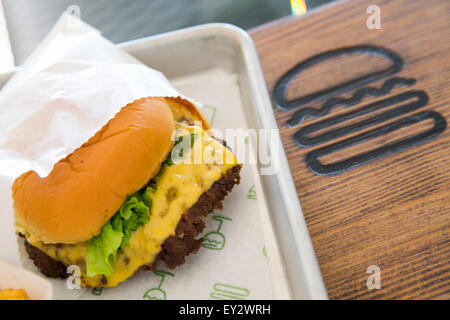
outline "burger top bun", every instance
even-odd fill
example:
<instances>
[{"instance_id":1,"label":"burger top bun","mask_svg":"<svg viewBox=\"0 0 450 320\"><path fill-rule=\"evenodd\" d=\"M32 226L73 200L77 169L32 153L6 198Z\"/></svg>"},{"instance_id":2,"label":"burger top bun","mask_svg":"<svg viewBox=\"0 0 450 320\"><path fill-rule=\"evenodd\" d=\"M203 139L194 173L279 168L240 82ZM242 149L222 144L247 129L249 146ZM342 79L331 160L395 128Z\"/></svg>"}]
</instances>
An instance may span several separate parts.
<instances>
[{"instance_id":1,"label":"burger top bun","mask_svg":"<svg viewBox=\"0 0 450 320\"><path fill-rule=\"evenodd\" d=\"M198 109L196 106L187 100L180 97L165 97L165 99L171 109L175 119L175 121L180 122L187 122L193 125L197 122L200 122L203 130L207 131L211 129L208 120L204 116Z\"/></svg>"},{"instance_id":2,"label":"burger top bun","mask_svg":"<svg viewBox=\"0 0 450 320\"><path fill-rule=\"evenodd\" d=\"M44 178L39 177L35 171L28 171L15 180L12 189L15 214L16 229L46 243L75 243L85 241L100 233L102 226L116 213L127 197L147 184L158 172L173 145L172 136L174 129L174 116L168 103L164 98L150 97L137 100L125 106L99 131L83 145L65 158L56 163L48 176Z\"/></svg>"}]
</instances>

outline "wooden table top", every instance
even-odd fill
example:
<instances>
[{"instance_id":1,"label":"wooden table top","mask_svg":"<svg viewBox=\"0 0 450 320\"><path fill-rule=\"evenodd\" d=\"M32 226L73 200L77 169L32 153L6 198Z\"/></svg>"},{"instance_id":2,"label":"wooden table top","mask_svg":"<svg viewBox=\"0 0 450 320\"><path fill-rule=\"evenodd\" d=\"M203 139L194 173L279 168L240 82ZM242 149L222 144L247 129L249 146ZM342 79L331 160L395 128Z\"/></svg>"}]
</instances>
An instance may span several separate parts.
<instances>
[{"instance_id":1,"label":"wooden table top","mask_svg":"<svg viewBox=\"0 0 450 320\"><path fill-rule=\"evenodd\" d=\"M448 126L450 117L450 0L421 1L401 0L364 0L333 3L300 17L283 19L250 31L256 45L293 177L330 299L450 299L450 133ZM376 289L378 275L381 289ZM380 20L375 16L379 8ZM381 29L376 28L379 20Z\"/></svg>"}]
</instances>

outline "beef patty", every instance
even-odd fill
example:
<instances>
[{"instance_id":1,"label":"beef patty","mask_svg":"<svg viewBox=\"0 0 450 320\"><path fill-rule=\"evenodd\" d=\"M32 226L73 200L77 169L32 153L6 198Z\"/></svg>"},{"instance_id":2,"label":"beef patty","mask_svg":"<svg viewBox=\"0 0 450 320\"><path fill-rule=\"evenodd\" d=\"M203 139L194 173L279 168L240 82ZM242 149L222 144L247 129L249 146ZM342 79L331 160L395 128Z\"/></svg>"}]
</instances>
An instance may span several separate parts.
<instances>
[{"instance_id":1,"label":"beef patty","mask_svg":"<svg viewBox=\"0 0 450 320\"><path fill-rule=\"evenodd\" d=\"M180 265L184 264L186 256L190 253L196 253L200 248L203 238L194 239L203 231L205 224L201 218L206 216L215 209L222 209L222 201L235 184L240 184L240 175L241 165L236 165L226 172L221 178L212 185L210 189L202 194L194 205L184 213L177 225L175 235L166 239L162 246L162 250L151 264L142 266L135 272L142 270L149 270L154 271L159 260L163 260L168 268L172 269ZM39 249L31 245L25 238L25 248L30 258L43 274L49 277L58 278L67 278L66 266L60 261L55 260Z\"/></svg>"}]
</instances>

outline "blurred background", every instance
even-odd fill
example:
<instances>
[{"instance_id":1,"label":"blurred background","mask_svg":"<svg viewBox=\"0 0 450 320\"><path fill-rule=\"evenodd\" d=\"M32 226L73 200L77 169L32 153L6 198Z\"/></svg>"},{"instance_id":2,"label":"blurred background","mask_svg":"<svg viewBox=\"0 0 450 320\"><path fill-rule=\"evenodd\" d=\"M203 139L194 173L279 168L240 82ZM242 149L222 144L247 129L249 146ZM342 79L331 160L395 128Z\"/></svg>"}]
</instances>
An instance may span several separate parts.
<instances>
[{"instance_id":1,"label":"blurred background","mask_svg":"<svg viewBox=\"0 0 450 320\"><path fill-rule=\"evenodd\" d=\"M34 0L2 0L4 17L0 17L0 29L2 18L9 34L10 44L16 65L21 65L24 61L49 31L63 11L73 4L76 11L79 7L81 19L100 30L105 37L116 43L122 42L200 24L214 22L224 22L236 25L246 30L282 17L293 15L302 15L308 10L314 9L333 0L170 0ZM1 44L0 51L7 47ZM0 30L0 39L2 34Z\"/></svg>"}]
</instances>

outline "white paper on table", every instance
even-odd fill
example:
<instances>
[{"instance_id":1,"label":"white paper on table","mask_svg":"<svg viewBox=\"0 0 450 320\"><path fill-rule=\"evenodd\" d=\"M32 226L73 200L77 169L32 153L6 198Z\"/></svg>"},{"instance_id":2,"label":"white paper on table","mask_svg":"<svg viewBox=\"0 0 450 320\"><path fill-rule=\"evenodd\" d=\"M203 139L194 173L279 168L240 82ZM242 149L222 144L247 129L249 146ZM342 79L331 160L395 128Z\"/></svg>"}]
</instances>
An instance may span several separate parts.
<instances>
[{"instance_id":1,"label":"white paper on table","mask_svg":"<svg viewBox=\"0 0 450 320\"><path fill-rule=\"evenodd\" d=\"M147 67L102 37L98 31L64 13L53 29L22 67L10 80L0 92L0 235L2 243L0 250L0 259L38 272L26 255L21 244L14 232L11 187L13 180L23 172L34 169L40 176L45 176L51 171L53 164L75 150L92 136L127 103L144 96L176 96L180 95L160 72ZM221 226L220 233L226 236L227 246L221 251L202 249L196 254L187 257L187 263L172 271L167 270L161 263L156 273L142 272L116 287L103 290L100 295L94 295L90 289L68 290L64 280L53 280L55 298L110 299L135 299L159 297L164 293L168 299L211 299L220 298L273 299L272 280L264 251L265 243L264 233L258 213L265 200L260 198L256 202L250 194L262 195L255 177L256 168L251 166L242 170L243 181L227 198L224 205L225 209L207 218L204 235L214 230L222 216L226 217ZM228 117L218 117L217 122L224 126L224 122Z\"/></svg>"},{"instance_id":2,"label":"white paper on table","mask_svg":"<svg viewBox=\"0 0 450 320\"><path fill-rule=\"evenodd\" d=\"M0 73L4 72L8 72L14 69L14 58L12 52L6 21L3 8L2 2L0 0Z\"/></svg>"}]
</instances>

